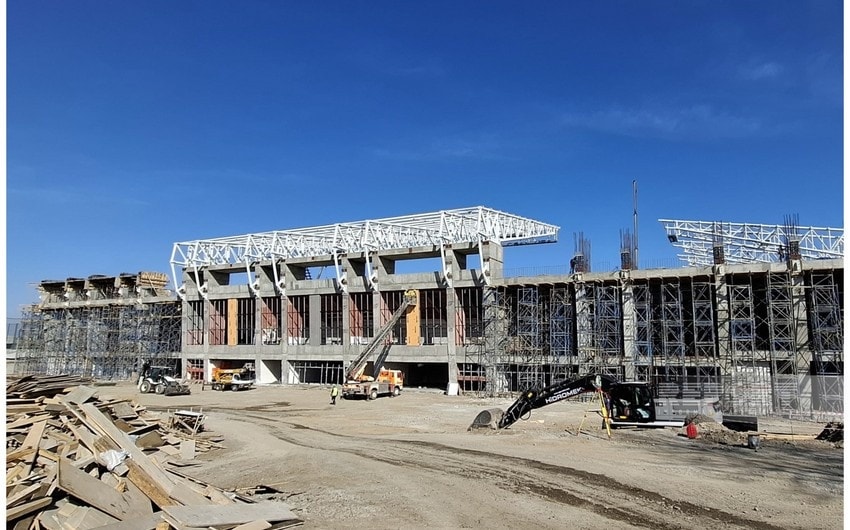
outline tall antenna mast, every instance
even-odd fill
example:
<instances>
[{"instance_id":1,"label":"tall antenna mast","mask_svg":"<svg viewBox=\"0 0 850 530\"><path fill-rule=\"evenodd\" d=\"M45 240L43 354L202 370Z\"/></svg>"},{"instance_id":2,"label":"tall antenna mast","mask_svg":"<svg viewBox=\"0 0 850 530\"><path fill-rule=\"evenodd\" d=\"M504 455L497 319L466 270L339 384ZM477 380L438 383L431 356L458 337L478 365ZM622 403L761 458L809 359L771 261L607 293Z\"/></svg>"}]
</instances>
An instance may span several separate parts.
<instances>
[{"instance_id":1,"label":"tall antenna mast","mask_svg":"<svg viewBox=\"0 0 850 530\"><path fill-rule=\"evenodd\" d=\"M633 263L635 269L639 268L638 243L638 227L637 190L637 184L636 180L633 180L633 225L634 239L633 243L634 247L633 252Z\"/></svg>"}]
</instances>

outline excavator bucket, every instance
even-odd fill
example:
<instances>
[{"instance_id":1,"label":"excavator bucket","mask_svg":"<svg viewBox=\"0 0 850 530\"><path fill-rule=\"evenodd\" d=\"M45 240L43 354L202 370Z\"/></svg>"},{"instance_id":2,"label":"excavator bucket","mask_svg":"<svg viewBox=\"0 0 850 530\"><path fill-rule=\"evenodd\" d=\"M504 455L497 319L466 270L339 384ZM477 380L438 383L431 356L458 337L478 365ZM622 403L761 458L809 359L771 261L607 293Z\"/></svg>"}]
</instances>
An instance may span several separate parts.
<instances>
[{"instance_id":1,"label":"excavator bucket","mask_svg":"<svg viewBox=\"0 0 850 530\"><path fill-rule=\"evenodd\" d=\"M481 411L470 426L469 425L468 431L479 429L489 429L496 430L500 421L504 414L504 410L497 408L492 408Z\"/></svg>"}]
</instances>

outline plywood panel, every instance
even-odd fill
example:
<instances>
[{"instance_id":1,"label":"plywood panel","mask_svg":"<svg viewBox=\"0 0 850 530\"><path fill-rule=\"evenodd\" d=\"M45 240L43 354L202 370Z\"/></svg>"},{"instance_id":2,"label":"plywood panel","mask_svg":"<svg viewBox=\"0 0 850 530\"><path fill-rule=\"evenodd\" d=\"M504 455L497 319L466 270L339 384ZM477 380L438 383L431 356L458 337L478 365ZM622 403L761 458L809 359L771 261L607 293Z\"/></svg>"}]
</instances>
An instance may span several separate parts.
<instances>
[{"instance_id":1,"label":"plywood panel","mask_svg":"<svg viewBox=\"0 0 850 530\"><path fill-rule=\"evenodd\" d=\"M417 303L407 309L406 316L407 346L420 346L420 314L419 291L416 292Z\"/></svg>"},{"instance_id":2,"label":"plywood panel","mask_svg":"<svg viewBox=\"0 0 850 530\"><path fill-rule=\"evenodd\" d=\"M228 299L227 310L227 344L230 346L234 346L238 344L238 330L237 326L238 320L237 321L238 313L238 299Z\"/></svg>"}]
</instances>

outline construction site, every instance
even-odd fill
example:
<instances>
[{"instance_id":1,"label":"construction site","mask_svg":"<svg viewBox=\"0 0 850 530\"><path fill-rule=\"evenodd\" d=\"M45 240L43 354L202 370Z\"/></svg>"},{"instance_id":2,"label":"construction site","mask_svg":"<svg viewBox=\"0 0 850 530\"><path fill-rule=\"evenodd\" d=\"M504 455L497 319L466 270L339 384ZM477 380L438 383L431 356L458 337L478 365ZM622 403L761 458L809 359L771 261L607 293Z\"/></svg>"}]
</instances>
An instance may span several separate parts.
<instances>
[{"instance_id":1,"label":"construction site","mask_svg":"<svg viewBox=\"0 0 850 530\"><path fill-rule=\"evenodd\" d=\"M799 226L789 218L777 226L662 220L669 242L681 250L682 267L639 269L635 238L623 232L620 267L594 272L589 239L575 233L575 251L563 269L510 274L503 264L507 246L555 242L559 227L485 207L173 244L170 273L144 272L40 282L40 303L29 308L18 326L7 391L7 522L16 529L159 528L239 530L354 526L428 528L759 528L841 528L843 505L843 231ZM115 467L103 459L117 448L131 457Z\"/></svg>"},{"instance_id":2,"label":"construction site","mask_svg":"<svg viewBox=\"0 0 850 530\"><path fill-rule=\"evenodd\" d=\"M450 395L503 396L592 372L622 380L652 382L660 396L721 403L727 413L815 418L843 415L843 229L800 227L792 216L777 226L712 222L662 220L669 242L680 250L681 267L637 269L635 238L627 231L621 235L621 264L616 270L592 271L591 241L574 233L575 251L564 270L544 270L542 274L505 275L504 248L558 241L559 226L483 207L474 207L398 217L175 243L171 255L171 288L167 274L147 272L40 282L40 303L27 309L17 333L17 373L72 374L111 380L133 380L143 363L173 366L176 373L197 381L209 381L213 370L251 365L258 384L342 384L349 364L374 342L369 366L403 370L407 386L441 389ZM400 311L407 290L415 290L417 299Z\"/></svg>"}]
</instances>

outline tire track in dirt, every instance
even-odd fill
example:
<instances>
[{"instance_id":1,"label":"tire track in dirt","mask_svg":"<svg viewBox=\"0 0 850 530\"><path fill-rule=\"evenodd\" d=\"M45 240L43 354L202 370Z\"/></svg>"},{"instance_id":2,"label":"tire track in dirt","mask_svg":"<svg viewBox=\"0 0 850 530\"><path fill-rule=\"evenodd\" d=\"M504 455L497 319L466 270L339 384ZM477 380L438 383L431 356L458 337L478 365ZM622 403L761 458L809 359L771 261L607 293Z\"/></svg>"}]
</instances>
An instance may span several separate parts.
<instances>
[{"instance_id":1,"label":"tire track in dirt","mask_svg":"<svg viewBox=\"0 0 850 530\"><path fill-rule=\"evenodd\" d=\"M247 414L244 409L227 409L233 411L233 415L243 419L249 417L266 425L272 435L290 444L307 448L348 453L373 461L420 470L425 469L436 473L486 482L513 493L534 495L545 500L589 511L605 518L635 526L672 530L681 528L683 524L719 528L742 528L764 530L781 530L777 526L686 501L672 499L651 491L619 482L605 475L520 457L449 446L425 441L369 438L340 434L257 414ZM297 431L307 431L311 434L320 434L326 437L325 442L300 436Z\"/></svg>"}]
</instances>

